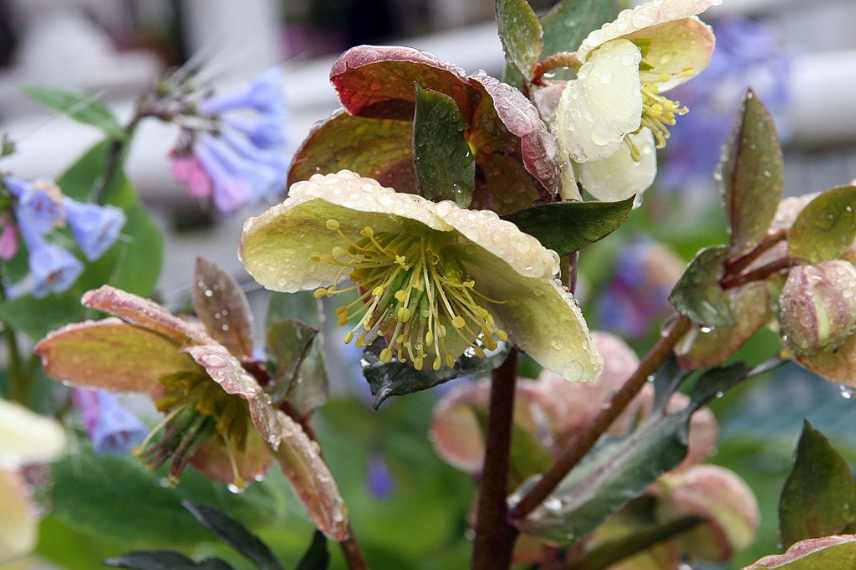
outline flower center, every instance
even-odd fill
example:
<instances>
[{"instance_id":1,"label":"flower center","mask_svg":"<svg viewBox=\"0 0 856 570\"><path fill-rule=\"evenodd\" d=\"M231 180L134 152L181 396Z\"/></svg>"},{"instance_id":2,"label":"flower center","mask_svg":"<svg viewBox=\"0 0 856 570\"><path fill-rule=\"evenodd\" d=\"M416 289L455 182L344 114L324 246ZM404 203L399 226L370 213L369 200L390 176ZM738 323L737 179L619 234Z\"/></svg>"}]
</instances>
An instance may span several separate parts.
<instances>
[{"instance_id":1,"label":"flower center","mask_svg":"<svg viewBox=\"0 0 856 570\"><path fill-rule=\"evenodd\" d=\"M457 358L469 348L479 358L484 358L484 348L495 350L497 341L507 341L508 333L496 327L493 316L484 305L505 303L480 292L456 255L455 236L410 225L400 232L376 232L368 225L360 231L361 238L355 241L344 235L337 220L327 220L327 229L338 233L347 247L334 247L329 255L315 256L312 261L338 266L340 271L332 286L316 290L315 297L320 298L356 291L358 298L336 310L340 326L356 320L356 325L346 334L345 342L350 343L355 337L358 348L369 345L379 336L385 337L386 345L380 355L381 362L389 362L395 357L421 371L428 362L435 371L445 366L453 367ZM353 283L350 287L339 289L337 285L347 273Z\"/></svg>"},{"instance_id":2,"label":"flower center","mask_svg":"<svg viewBox=\"0 0 856 570\"><path fill-rule=\"evenodd\" d=\"M245 449L249 425L249 416L245 402L238 396L228 394L202 371L174 373L160 379L165 394L155 402L157 409L166 415L164 420L152 430L135 452L149 468L157 469L170 461L169 480L174 485L201 445L217 437L225 447L233 472L233 485L239 489L245 486L237 468L236 453Z\"/></svg>"}]
</instances>

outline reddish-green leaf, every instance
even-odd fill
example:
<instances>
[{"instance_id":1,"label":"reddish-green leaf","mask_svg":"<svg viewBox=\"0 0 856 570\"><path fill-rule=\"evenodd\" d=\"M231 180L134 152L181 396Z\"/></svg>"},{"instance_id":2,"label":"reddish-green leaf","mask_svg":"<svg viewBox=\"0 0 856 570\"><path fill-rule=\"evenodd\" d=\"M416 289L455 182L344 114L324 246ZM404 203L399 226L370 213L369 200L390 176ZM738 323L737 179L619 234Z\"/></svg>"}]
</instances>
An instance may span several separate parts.
<instances>
[{"instance_id":1,"label":"reddish-green leaf","mask_svg":"<svg viewBox=\"0 0 856 570\"><path fill-rule=\"evenodd\" d=\"M497 0L495 8L499 35L508 61L514 65L524 76L531 77L532 71L540 58L543 47L543 32L539 19L529 4L526 0Z\"/></svg>"},{"instance_id":2,"label":"reddish-green leaf","mask_svg":"<svg viewBox=\"0 0 856 570\"><path fill-rule=\"evenodd\" d=\"M727 247L711 247L701 251L690 264L668 298L678 312L688 317L697 324L713 327L722 326L730 326L734 324L734 318L732 314L728 296L719 283L724 273L723 264L730 254Z\"/></svg>"},{"instance_id":3,"label":"reddish-green leaf","mask_svg":"<svg viewBox=\"0 0 856 570\"><path fill-rule=\"evenodd\" d=\"M745 98L742 112L732 136L723 153L724 160L720 167L723 198L730 225L731 252L739 254L750 250L765 236L772 222L783 193L784 183L784 166L782 153L773 119L759 98L750 89Z\"/></svg>"},{"instance_id":4,"label":"reddish-green leaf","mask_svg":"<svg viewBox=\"0 0 856 570\"><path fill-rule=\"evenodd\" d=\"M803 209L792 226L788 234L789 252L791 256L803 259L815 264L841 257L853 243L856 238L856 186L846 186L832 189L819 195Z\"/></svg>"},{"instance_id":5,"label":"reddish-green leaf","mask_svg":"<svg viewBox=\"0 0 856 570\"><path fill-rule=\"evenodd\" d=\"M853 570L856 566L856 535L841 535L806 540L793 545L783 555L775 555L766 557L747 567L743 570L770 570L774 569L789 570Z\"/></svg>"},{"instance_id":6,"label":"reddish-green leaf","mask_svg":"<svg viewBox=\"0 0 856 570\"><path fill-rule=\"evenodd\" d=\"M210 335L228 349L230 353L240 358L251 358L253 354L253 331L252 316L247 299L237 282L215 264L202 258L197 258L192 293L194 307L197 315Z\"/></svg>"}]
</instances>

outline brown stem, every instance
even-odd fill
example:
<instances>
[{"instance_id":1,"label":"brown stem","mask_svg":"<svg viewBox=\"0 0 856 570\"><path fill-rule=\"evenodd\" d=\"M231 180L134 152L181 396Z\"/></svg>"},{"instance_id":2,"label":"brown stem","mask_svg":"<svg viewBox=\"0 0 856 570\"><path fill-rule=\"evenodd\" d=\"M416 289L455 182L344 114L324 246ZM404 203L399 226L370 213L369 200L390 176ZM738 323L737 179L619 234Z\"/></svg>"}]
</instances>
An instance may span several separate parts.
<instances>
[{"instance_id":1,"label":"brown stem","mask_svg":"<svg viewBox=\"0 0 856 570\"><path fill-rule=\"evenodd\" d=\"M562 256L560 260L561 277L562 281L567 287L572 294L575 294L578 280L578 269L580 252L578 251L566 256Z\"/></svg>"},{"instance_id":2,"label":"brown stem","mask_svg":"<svg viewBox=\"0 0 856 570\"><path fill-rule=\"evenodd\" d=\"M106 197L107 192L114 179L121 167L127 152L128 147L136 129L144 118L158 115L143 109L139 102L133 116L124 129L125 136L122 138L113 138L110 143L107 153L106 163L101 181L92 198L92 201L97 204L102 204Z\"/></svg>"},{"instance_id":3,"label":"brown stem","mask_svg":"<svg viewBox=\"0 0 856 570\"><path fill-rule=\"evenodd\" d=\"M342 552L349 570L367 570L368 566L362 551L352 532L349 538L339 543Z\"/></svg>"},{"instance_id":4,"label":"brown stem","mask_svg":"<svg viewBox=\"0 0 856 570\"><path fill-rule=\"evenodd\" d=\"M797 260L788 257L784 257L769 263L750 272L739 275L729 273L724 276L720 283L721 287L725 290L735 288L757 281L762 281L777 273L795 266L799 264Z\"/></svg>"},{"instance_id":5,"label":"brown stem","mask_svg":"<svg viewBox=\"0 0 856 570\"><path fill-rule=\"evenodd\" d=\"M543 85L543 75L552 70L560 68L567 68L578 69L581 63L575 52L561 52L550 56L540 61L533 70L531 82L536 85Z\"/></svg>"},{"instance_id":6,"label":"brown stem","mask_svg":"<svg viewBox=\"0 0 856 570\"><path fill-rule=\"evenodd\" d=\"M787 238L787 232L784 228L770 233L751 251L740 257L726 262L725 267L727 273L737 275L741 273L747 268L764 253L771 249L779 243Z\"/></svg>"},{"instance_id":7,"label":"brown stem","mask_svg":"<svg viewBox=\"0 0 856 570\"><path fill-rule=\"evenodd\" d=\"M563 451L554 463L514 508L510 512L511 518L522 519L536 509L593 447L603 433L608 429L642 389L650 376L658 369L671 353L675 346L691 327L691 322L686 317L680 316L673 324L666 335L661 337L655 345L648 353L633 374L618 391L614 393L607 405L601 409L591 426L567 448Z\"/></svg>"},{"instance_id":8,"label":"brown stem","mask_svg":"<svg viewBox=\"0 0 856 570\"><path fill-rule=\"evenodd\" d=\"M509 523L507 502L514 401L516 386L518 351L513 346L504 363L492 373L485 458L478 503L475 539L472 562L472 570L503 570L510 568L513 548L518 531Z\"/></svg>"}]
</instances>

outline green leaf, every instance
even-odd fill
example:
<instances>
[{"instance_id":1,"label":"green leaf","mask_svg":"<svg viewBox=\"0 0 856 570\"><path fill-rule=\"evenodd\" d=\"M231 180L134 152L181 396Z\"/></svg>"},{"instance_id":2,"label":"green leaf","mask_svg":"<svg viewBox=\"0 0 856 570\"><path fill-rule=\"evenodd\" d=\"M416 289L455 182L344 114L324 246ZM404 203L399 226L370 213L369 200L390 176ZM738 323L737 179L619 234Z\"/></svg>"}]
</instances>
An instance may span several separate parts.
<instances>
[{"instance_id":1,"label":"green leaf","mask_svg":"<svg viewBox=\"0 0 856 570\"><path fill-rule=\"evenodd\" d=\"M723 149L723 161L720 167L723 201L729 221L731 252L739 254L752 249L766 234L772 222L783 193L784 185L784 161L775 125L771 115L757 96L750 89L744 100L742 112L730 140Z\"/></svg>"},{"instance_id":2,"label":"green leaf","mask_svg":"<svg viewBox=\"0 0 856 570\"><path fill-rule=\"evenodd\" d=\"M723 264L729 257L728 247L711 247L701 251L690 264L672 291L669 299L677 311L700 325L712 327L733 325L734 321L728 296L719 283L724 273Z\"/></svg>"},{"instance_id":3,"label":"green leaf","mask_svg":"<svg viewBox=\"0 0 856 570\"><path fill-rule=\"evenodd\" d=\"M253 358L253 324L249 304L245 294L233 277L211 262L200 257L196 261L193 280L192 295L194 309L209 335L228 349L230 353L241 358Z\"/></svg>"},{"instance_id":4,"label":"green leaf","mask_svg":"<svg viewBox=\"0 0 856 570\"><path fill-rule=\"evenodd\" d=\"M103 196L103 203L121 208L126 213L127 221L116 244L97 261L88 265L72 290L79 297L81 293L104 284L110 284L118 288L143 296L148 296L153 292L159 278L163 254L163 241L159 231L140 202L132 186L121 169L114 177ZM90 201L96 192L106 165L109 143L103 141L93 146L76 162L63 173L57 181L64 194L76 200Z\"/></svg>"},{"instance_id":5,"label":"green leaf","mask_svg":"<svg viewBox=\"0 0 856 570\"><path fill-rule=\"evenodd\" d=\"M554 250L561 255L567 255L601 239L615 231L626 221L633 206L634 198L619 202L564 202L539 205L515 213L503 218L514 223L522 231L535 237L546 247Z\"/></svg>"},{"instance_id":6,"label":"green leaf","mask_svg":"<svg viewBox=\"0 0 856 570\"><path fill-rule=\"evenodd\" d=\"M324 404L329 396L329 383L323 357L322 336L318 330L295 320L286 320L273 323L267 328L267 352L274 366L272 377L272 387L267 389L274 402L288 401L302 415L306 415Z\"/></svg>"},{"instance_id":7,"label":"green leaf","mask_svg":"<svg viewBox=\"0 0 856 570\"><path fill-rule=\"evenodd\" d=\"M312 131L295 154L288 176L288 186L318 173L325 174L347 169L366 177L374 178L383 185L392 187L401 192L415 192L415 178L412 143L413 137L411 121L359 117L340 110Z\"/></svg>"},{"instance_id":8,"label":"green leaf","mask_svg":"<svg viewBox=\"0 0 856 570\"><path fill-rule=\"evenodd\" d=\"M742 364L710 370L700 376L691 395L691 403L682 410L672 413L665 412L671 396L680 385L682 378L675 362L671 361L658 373L656 402L652 414L634 431L626 437L604 440L589 453L580 465L569 474L549 498L533 513L518 525L523 532L565 544L578 540L592 531L631 500L641 495L662 474L676 467L686 457L691 415L719 394L726 391L748 377L750 370ZM523 494L535 481L533 477L515 495Z\"/></svg>"},{"instance_id":9,"label":"green leaf","mask_svg":"<svg viewBox=\"0 0 856 570\"><path fill-rule=\"evenodd\" d=\"M379 355L385 344L381 342L376 342L365 350L362 369L364 376L369 384L374 400L374 408L379 408L384 401L393 396L401 396L428 389L464 375L480 375L486 373L502 364L507 354L507 348L503 345L483 359L473 356L462 355L452 368L444 367L438 371L430 370L430 363L426 363L425 370L417 370L408 364L395 361L385 364L380 361Z\"/></svg>"},{"instance_id":10,"label":"green leaf","mask_svg":"<svg viewBox=\"0 0 856 570\"><path fill-rule=\"evenodd\" d=\"M834 188L823 193L810 202L798 216L788 233L789 254L794 257L803 259L814 264L840 258L856 239L856 186L847 186Z\"/></svg>"},{"instance_id":11,"label":"green leaf","mask_svg":"<svg viewBox=\"0 0 856 570\"><path fill-rule=\"evenodd\" d=\"M51 109L66 115L76 121L96 127L113 139L123 139L127 136L125 131L109 108L98 100L95 96L82 94L54 88L35 86L26 86L21 89L33 100Z\"/></svg>"},{"instance_id":12,"label":"green leaf","mask_svg":"<svg viewBox=\"0 0 856 570\"><path fill-rule=\"evenodd\" d=\"M848 464L832 446L825 436L805 420L802 436L797 447L795 463L782 491L779 506L781 540L785 548L805 539L840 534L850 524L856 521L856 484Z\"/></svg>"},{"instance_id":13,"label":"green leaf","mask_svg":"<svg viewBox=\"0 0 856 570\"><path fill-rule=\"evenodd\" d=\"M467 207L471 204L475 181L475 160L465 137L466 125L454 100L441 92L423 88L416 84L416 104L413 125L413 145L417 184L420 194L432 201L452 200L462 207Z\"/></svg>"},{"instance_id":14,"label":"green leaf","mask_svg":"<svg viewBox=\"0 0 856 570\"><path fill-rule=\"evenodd\" d=\"M273 292L269 293L269 303L266 316L266 328L280 321L289 320L296 320L320 330L323 326L323 320L321 304L310 291L293 293L279 293Z\"/></svg>"},{"instance_id":15,"label":"green leaf","mask_svg":"<svg viewBox=\"0 0 856 570\"><path fill-rule=\"evenodd\" d=\"M316 530L313 535L312 541L306 552L297 565L296 570L327 570L330 562L330 556L327 544L327 540L322 532Z\"/></svg>"},{"instance_id":16,"label":"green leaf","mask_svg":"<svg viewBox=\"0 0 856 570\"><path fill-rule=\"evenodd\" d=\"M188 470L176 488L162 487L159 475L146 470L135 458L115 455L97 455L85 446L78 454L68 456L52 466L52 484L48 497L55 517L61 522L76 530L104 538L123 542L127 547L152 545L179 546L210 540L210 534L198 525L180 503L186 499L215 506L227 512L251 528L273 523L283 516L283 499L274 485L276 478L271 477L272 483L256 483L240 495L234 495L223 486L210 481L196 471Z\"/></svg>"},{"instance_id":17,"label":"green leaf","mask_svg":"<svg viewBox=\"0 0 856 570\"><path fill-rule=\"evenodd\" d=\"M200 523L236 550L254 563L259 570L282 570L282 567L271 551L269 547L233 518L218 510L204 505L196 504L190 501L183 501L183 505L194 517Z\"/></svg>"},{"instance_id":18,"label":"green leaf","mask_svg":"<svg viewBox=\"0 0 856 570\"><path fill-rule=\"evenodd\" d=\"M28 295L0 303L0 319L12 328L25 334L34 340L40 339L52 330L68 323L70 315L81 315L82 313L79 296L64 294L41 299L37 299Z\"/></svg>"},{"instance_id":19,"label":"green leaf","mask_svg":"<svg viewBox=\"0 0 856 570\"><path fill-rule=\"evenodd\" d=\"M209 558L198 563L178 552L166 551L138 551L104 561L105 566L135 570L232 570L231 566L219 558Z\"/></svg>"},{"instance_id":20,"label":"green leaf","mask_svg":"<svg viewBox=\"0 0 856 570\"><path fill-rule=\"evenodd\" d=\"M614 0L562 0L542 17L542 25L544 29L542 58L561 52L572 52L577 50L582 42L589 33L599 28L604 24L614 19L618 12L618 2Z\"/></svg>"},{"instance_id":21,"label":"green leaf","mask_svg":"<svg viewBox=\"0 0 856 570\"><path fill-rule=\"evenodd\" d=\"M539 19L529 4L526 0L497 0L495 6L499 36L505 52L507 61L511 63L526 77L531 77L533 69L539 60L543 49L543 32Z\"/></svg>"}]
</instances>

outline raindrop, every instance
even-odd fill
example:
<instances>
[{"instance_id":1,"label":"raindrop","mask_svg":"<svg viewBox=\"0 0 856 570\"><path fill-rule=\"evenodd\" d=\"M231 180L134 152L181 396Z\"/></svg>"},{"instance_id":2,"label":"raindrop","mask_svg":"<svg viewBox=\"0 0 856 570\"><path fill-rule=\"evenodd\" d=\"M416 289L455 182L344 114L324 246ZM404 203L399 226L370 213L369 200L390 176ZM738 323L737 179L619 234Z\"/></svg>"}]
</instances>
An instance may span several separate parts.
<instances>
[{"instance_id":1,"label":"raindrop","mask_svg":"<svg viewBox=\"0 0 856 570\"><path fill-rule=\"evenodd\" d=\"M846 386L840 386L840 393L842 398L849 400L853 398L854 394L854 389L850 387Z\"/></svg>"}]
</instances>

